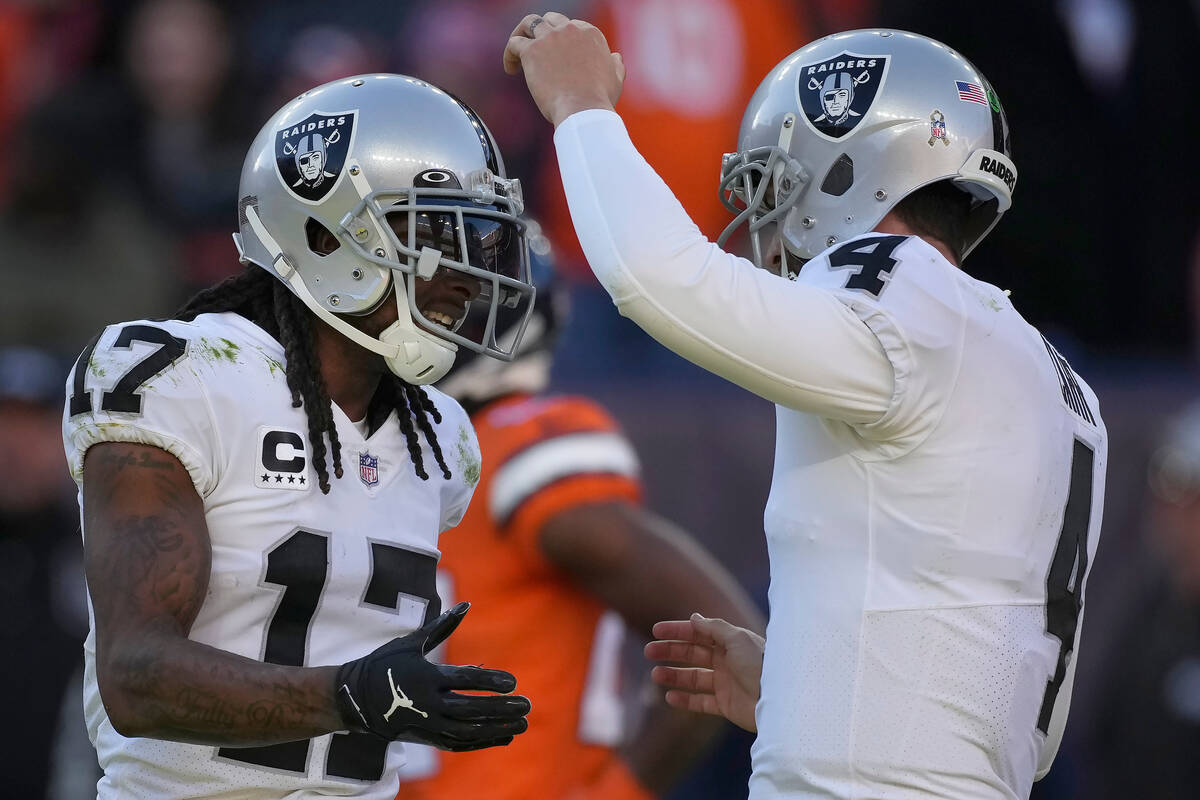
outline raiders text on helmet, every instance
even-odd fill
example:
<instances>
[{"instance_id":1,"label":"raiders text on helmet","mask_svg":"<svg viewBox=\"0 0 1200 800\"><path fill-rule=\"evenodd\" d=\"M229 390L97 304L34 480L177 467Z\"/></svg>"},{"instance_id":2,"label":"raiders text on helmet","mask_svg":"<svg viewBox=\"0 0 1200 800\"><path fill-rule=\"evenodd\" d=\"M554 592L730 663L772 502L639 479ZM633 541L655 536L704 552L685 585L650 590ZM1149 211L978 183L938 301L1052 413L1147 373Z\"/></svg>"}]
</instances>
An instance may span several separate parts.
<instances>
[{"instance_id":1,"label":"raiders text on helmet","mask_svg":"<svg viewBox=\"0 0 1200 800\"><path fill-rule=\"evenodd\" d=\"M738 152L726 154L722 165L721 200L736 216L718 240L722 245L740 225L747 222L755 261L763 265L763 234L779 232L788 255L805 261L838 242L869 231L904 197L934 181L951 180L975 200L964 242L953 243L965 257L1010 207L1018 172L1011 160L1008 126L997 95L976 68L948 46L917 34L891 30L861 30L827 36L789 55L763 80L748 106L739 133Z\"/></svg>"},{"instance_id":2,"label":"raiders text on helmet","mask_svg":"<svg viewBox=\"0 0 1200 800\"><path fill-rule=\"evenodd\" d=\"M411 384L428 384L448 371L459 347L505 360L511 359L532 309L533 295L519 181L506 179L502 158L490 133L472 109L438 87L407 76L378 74L335 81L304 93L277 112L260 131L244 163L239 194L239 233L234 236L242 260L265 268L286 284L318 317L358 344L384 356L390 370ZM442 312L421 313L415 302L416 281L429 280L443 268L479 288L457 320ZM400 318L376 338L357 329L343 317L372 313L394 291ZM500 308L517 317L517 329L500 340L495 323ZM320 253L312 246L322 228L335 236L337 247Z\"/></svg>"}]
</instances>

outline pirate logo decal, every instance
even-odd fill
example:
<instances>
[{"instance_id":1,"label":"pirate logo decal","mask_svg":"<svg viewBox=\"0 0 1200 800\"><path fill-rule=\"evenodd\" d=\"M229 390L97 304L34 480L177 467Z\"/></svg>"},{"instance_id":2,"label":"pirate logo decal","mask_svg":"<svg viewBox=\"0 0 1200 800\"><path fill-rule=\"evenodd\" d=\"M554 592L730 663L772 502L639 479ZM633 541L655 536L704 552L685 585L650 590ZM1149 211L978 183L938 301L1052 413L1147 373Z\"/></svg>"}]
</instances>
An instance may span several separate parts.
<instances>
[{"instance_id":1,"label":"pirate logo decal","mask_svg":"<svg viewBox=\"0 0 1200 800\"><path fill-rule=\"evenodd\" d=\"M331 192L341 175L350 148L357 111L350 111L332 114L314 113L301 122L276 131L275 151L277 171L282 182L293 194L308 202L319 202Z\"/></svg>"},{"instance_id":2,"label":"pirate logo decal","mask_svg":"<svg viewBox=\"0 0 1200 800\"><path fill-rule=\"evenodd\" d=\"M834 57L801 66L798 90L801 107L810 126L822 137L835 141L841 139L854 130L869 110L882 87L887 71L889 57L882 55L863 55L844 52Z\"/></svg>"}]
</instances>

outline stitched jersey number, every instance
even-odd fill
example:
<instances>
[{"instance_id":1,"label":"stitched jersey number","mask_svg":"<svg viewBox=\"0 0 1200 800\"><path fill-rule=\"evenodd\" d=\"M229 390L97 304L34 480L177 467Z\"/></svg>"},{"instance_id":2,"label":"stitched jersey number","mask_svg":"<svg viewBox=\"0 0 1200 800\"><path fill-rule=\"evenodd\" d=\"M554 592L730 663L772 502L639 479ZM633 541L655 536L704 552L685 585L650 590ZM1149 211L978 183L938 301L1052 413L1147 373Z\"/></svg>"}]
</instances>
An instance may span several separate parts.
<instances>
[{"instance_id":1,"label":"stitched jersey number","mask_svg":"<svg viewBox=\"0 0 1200 800\"><path fill-rule=\"evenodd\" d=\"M832 269L854 269L844 288L863 291L877 297L881 294L887 284L883 276L890 280L892 270L898 262L892 255L893 251L909 237L898 235L881 235L856 240L848 243L829 254L829 264Z\"/></svg>"},{"instance_id":2,"label":"stitched jersey number","mask_svg":"<svg viewBox=\"0 0 1200 800\"><path fill-rule=\"evenodd\" d=\"M145 325L128 325L121 330L113 344L112 348L129 350L134 341L158 345L157 349L131 367L117 382L111 391L102 393L101 406L102 411L141 413L143 397L136 392L147 380L159 373L183 356L186 349L186 340L174 336L161 328ZM88 344L75 365L72 392L69 402L70 416L93 411L92 395L84 386L92 355L98 341L98 337Z\"/></svg>"},{"instance_id":3,"label":"stitched jersey number","mask_svg":"<svg viewBox=\"0 0 1200 800\"><path fill-rule=\"evenodd\" d=\"M328 576L329 562L329 535L298 529L266 553L265 584L283 588L283 595L267 626L263 660L268 663L304 667L309 633ZM401 596L423 600L426 604L422 625L440 614L440 603L436 589L436 559L429 555L378 542L371 542L371 572L363 599L363 603L391 612L398 610ZM383 775L388 742L366 733L334 733L326 756L325 775L364 781L379 781ZM220 757L253 765L305 774L308 768L311 739L259 747L218 749Z\"/></svg>"},{"instance_id":4,"label":"stitched jersey number","mask_svg":"<svg viewBox=\"0 0 1200 800\"><path fill-rule=\"evenodd\" d=\"M1046 631L1061 641L1055 671L1047 684L1036 727L1043 733L1047 733L1057 697L1066 676L1067 663L1072 653L1083 601L1084 581L1088 564L1088 535L1091 517L1094 458L1094 449L1076 438L1073 450L1069 491L1065 507L1062 527L1046 581Z\"/></svg>"}]
</instances>

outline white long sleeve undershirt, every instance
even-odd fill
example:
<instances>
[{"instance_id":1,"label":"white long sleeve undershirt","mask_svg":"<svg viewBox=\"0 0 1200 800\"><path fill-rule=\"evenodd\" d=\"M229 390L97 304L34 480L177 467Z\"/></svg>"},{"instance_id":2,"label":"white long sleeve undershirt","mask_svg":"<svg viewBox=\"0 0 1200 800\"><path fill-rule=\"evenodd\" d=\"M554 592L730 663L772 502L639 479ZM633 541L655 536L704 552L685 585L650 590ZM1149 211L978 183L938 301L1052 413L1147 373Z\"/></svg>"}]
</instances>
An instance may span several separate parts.
<instances>
[{"instance_id":1,"label":"white long sleeve undershirt","mask_svg":"<svg viewBox=\"0 0 1200 800\"><path fill-rule=\"evenodd\" d=\"M756 267L752 262L723 251L704 237L666 185L635 149L619 116L611 111L589 110L572 115L558 126L554 138L565 192L574 226L591 268L623 314L677 354L779 405L855 424L874 423L888 410L893 398L893 369L880 342L857 314L830 291L789 280Z\"/></svg>"}]
</instances>

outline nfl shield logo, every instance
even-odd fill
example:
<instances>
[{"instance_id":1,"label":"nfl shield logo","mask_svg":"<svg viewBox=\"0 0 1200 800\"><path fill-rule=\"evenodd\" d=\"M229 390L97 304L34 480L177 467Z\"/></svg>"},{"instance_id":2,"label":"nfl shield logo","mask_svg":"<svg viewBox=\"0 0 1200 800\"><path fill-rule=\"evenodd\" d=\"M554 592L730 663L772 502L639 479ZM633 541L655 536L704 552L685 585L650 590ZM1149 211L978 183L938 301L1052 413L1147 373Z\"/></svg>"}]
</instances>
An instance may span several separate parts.
<instances>
[{"instance_id":1,"label":"nfl shield logo","mask_svg":"<svg viewBox=\"0 0 1200 800\"><path fill-rule=\"evenodd\" d=\"M947 133L944 115L938 110L934 110L930 118L930 137L928 141L928 146L933 147L936 141L941 141L946 147L950 144Z\"/></svg>"},{"instance_id":2,"label":"nfl shield logo","mask_svg":"<svg viewBox=\"0 0 1200 800\"><path fill-rule=\"evenodd\" d=\"M378 469L378 458L374 457L367 453L360 453L360 480L368 487L376 486L379 482Z\"/></svg>"},{"instance_id":3,"label":"nfl shield logo","mask_svg":"<svg viewBox=\"0 0 1200 800\"><path fill-rule=\"evenodd\" d=\"M838 55L816 62L801 65L797 89L801 108L810 127L822 137L834 141L842 139L856 128L870 109L881 90L887 74L889 56L860 54L843 51Z\"/></svg>"},{"instance_id":4,"label":"nfl shield logo","mask_svg":"<svg viewBox=\"0 0 1200 800\"><path fill-rule=\"evenodd\" d=\"M293 195L309 203L319 202L338 184L351 146L357 111L353 110L331 114L313 113L301 122L292 124L275 131L275 153L277 173L281 181Z\"/></svg>"}]
</instances>

